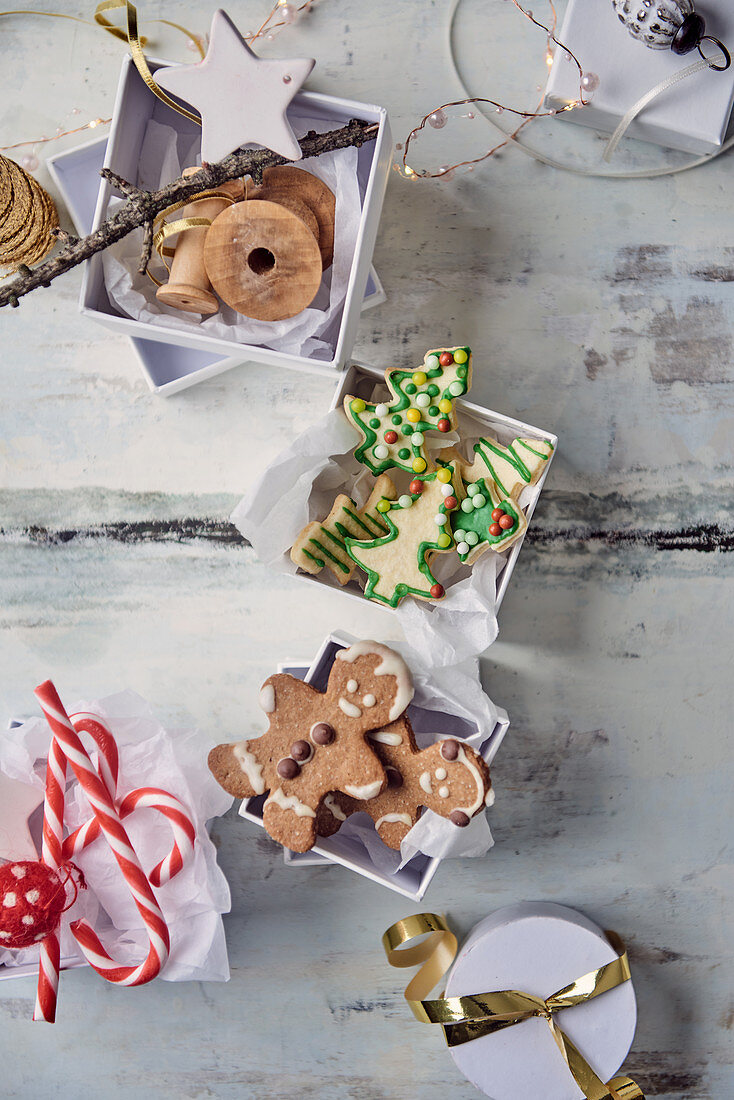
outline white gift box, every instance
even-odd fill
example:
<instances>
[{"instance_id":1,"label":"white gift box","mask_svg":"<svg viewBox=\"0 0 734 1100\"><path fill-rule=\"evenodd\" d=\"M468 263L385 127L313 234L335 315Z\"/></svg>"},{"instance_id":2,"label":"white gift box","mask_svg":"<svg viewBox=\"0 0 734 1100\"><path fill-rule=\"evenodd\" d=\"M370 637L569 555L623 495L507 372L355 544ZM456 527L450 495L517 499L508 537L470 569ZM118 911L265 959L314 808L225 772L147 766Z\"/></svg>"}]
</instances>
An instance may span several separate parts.
<instances>
[{"instance_id":1,"label":"white gift box","mask_svg":"<svg viewBox=\"0 0 734 1100\"><path fill-rule=\"evenodd\" d=\"M441 857L417 853L402 866L399 854L388 848L377 835L372 822L365 814L351 816L332 837L322 839L307 853L285 853L285 861L294 868L329 862L343 866L412 900L418 901L423 897L441 862ZM437 733L465 740L491 764L509 727L508 715L484 697L493 717L493 725L489 729L482 721L456 716L435 706L421 706L421 687L416 683L416 696L407 710L420 749L433 742ZM335 632L327 637L311 665L304 671L304 666L280 665L278 671L287 671L322 691L326 688L329 673L338 651L353 644L357 639L343 632ZM239 814L262 827L262 811L267 794L242 801ZM466 829L459 829L425 810L417 828L427 815L435 819L441 828L458 835L467 834L477 822L487 827L482 814ZM402 652L404 648L391 641L390 646Z\"/></svg>"},{"instance_id":2,"label":"white gift box","mask_svg":"<svg viewBox=\"0 0 734 1100\"><path fill-rule=\"evenodd\" d=\"M135 357L152 392L162 396L168 396L243 364L242 355L230 356L132 336L130 342ZM92 231L100 184L100 171L104 165L108 138L104 136L51 156L47 160L47 167L69 212L77 232L82 236ZM371 266L361 307L363 312L387 300L376 271Z\"/></svg>"},{"instance_id":3,"label":"white gift box","mask_svg":"<svg viewBox=\"0 0 734 1100\"><path fill-rule=\"evenodd\" d=\"M584 71L595 73L601 81L588 106L564 112L558 118L612 133L631 106L657 84L680 71L700 56L696 51L686 56L675 55L670 49L651 49L633 38L619 19L610 0L569 0L562 26L556 36L578 59ZM696 73L667 90L646 107L631 124L627 132L629 136L688 153L703 154L714 152L723 142L734 100L734 69L734 65L725 72L706 70ZM579 98L579 72L575 63L562 48L556 47L545 95L545 108L558 109ZM734 8L729 0L707 0L702 10L706 23L706 32L718 38L731 49L734 45ZM707 42L707 53L717 54L716 47Z\"/></svg>"},{"instance_id":4,"label":"white gift box","mask_svg":"<svg viewBox=\"0 0 734 1100\"><path fill-rule=\"evenodd\" d=\"M446 998L506 990L515 990L546 998L588 973L613 961L618 956L601 929L584 915L565 906L546 902L522 902L496 911L478 924L465 941L446 980ZM583 1100L583 1093L576 1084L545 1021L537 1016L449 1049L462 1074L492 1100L511 1100L542 1096L544 1100ZM556 1013L555 1019L605 1084L616 1074L630 1050L636 1026L636 1001L632 982L628 980L594 999Z\"/></svg>"},{"instance_id":5,"label":"white gift box","mask_svg":"<svg viewBox=\"0 0 734 1100\"><path fill-rule=\"evenodd\" d=\"M361 214L344 302L342 306L331 358L317 359L207 335L189 314L179 315L191 321L182 328L165 322L153 324L126 317L111 301L105 285L102 255L97 253L85 266L80 303L81 312L115 331L146 341L176 345L198 353L233 360L222 368L247 360L330 375L342 367L351 352L370 275L371 262L387 179L392 160L392 143L385 109L323 94L302 92L295 96L288 110L289 121L297 128L299 118L317 119L322 130L340 127L355 117L378 124L377 139L365 143L357 152L357 175L361 197ZM182 146L194 140L198 127L160 102L146 86L129 56L123 64L104 165L126 179L136 182L142 147L148 123L153 118L176 130ZM105 181L101 181L93 225L95 229L107 216L114 189ZM159 392L171 382L165 364L151 379ZM212 363L190 366L196 382ZM149 59L151 72L167 63ZM151 352L146 347L141 358L145 369ZM206 378L219 371L208 370Z\"/></svg>"},{"instance_id":6,"label":"white gift box","mask_svg":"<svg viewBox=\"0 0 734 1100\"><path fill-rule=\"evenodd\" d=\"M370 478L351 453L358 442L358 435L342 411L344 397L350 394L372 402L386 399L388 393L383 370L353 361L340 378L328 415L296 440L270 464L230 517L244 536L250 540L258 556L282 573L295 574L309 584L327 586L353 599L365 600L361 585L356 578L341 586L327 568L314 575L298 570L290 557L290 548L306 523L326 516L338 492L355 496L354 478ZM505 554L488 549L472 567L462 566L453 555L438 555L435 562L442 571L438 578L446 589L446 597L434 604L406 597L396 609L377 602L386 612L398 615L412 635L417 629L431 640L438 664L452 664L469 653L481 653L496 637L496 613L503 600L525 536L520 537ZM530 521L556 451L557 437L552 433L457 397L454 402L462 442L488 434L506 445L518 436L546 441L554 448L537 481L524 489L518 502ZM458 437L453 433L440 439L440 445L448 445Z\"/></svg>"}]
</instances>

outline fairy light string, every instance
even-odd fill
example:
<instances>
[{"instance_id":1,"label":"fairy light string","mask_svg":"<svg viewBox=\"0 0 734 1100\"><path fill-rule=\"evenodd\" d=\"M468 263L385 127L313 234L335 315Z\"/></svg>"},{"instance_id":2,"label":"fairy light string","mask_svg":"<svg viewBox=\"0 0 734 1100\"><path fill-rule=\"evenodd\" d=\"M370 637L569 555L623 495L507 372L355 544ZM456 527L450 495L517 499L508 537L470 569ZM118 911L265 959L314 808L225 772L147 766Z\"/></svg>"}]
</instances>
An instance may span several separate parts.
<instances>
[{"instance_id":1,"label":"fairy light string","mask_svg":"<svg viewBox=\"0 0 734 1100\"><path fill-rule=\"evenodd\" d=\"M562 107L542 110L543 96L534 110L522 110L487 97L469 97L444 103L428 112L409 133L404 144L397 149L402 149L402 163L394 166L404 178L411 180L435 178L450 179L456 169L464 167L471 171L478 164L488 159L515 139L526 126L535 119L556 116L588 104L599 83L595 73L585 73L579 60L573 52L556 37L557 13L553 0L549 0L552 18L549 26L537 19L532 11L527 9L517 0L512 0L513 5L528 21L544 31L546 38L545 60L548 67L552 65L554 58L553 45L562 50L577 67L579 75L579 97ZM485 105L493 107L496 113L507 113L516 116L521 120L516 127L501 140L479 156L439 167L436 171L416 170L407 163L410 145L427 125L439 130L448 122L447 109L472 105Z\"/></svg>"}]
</instances>

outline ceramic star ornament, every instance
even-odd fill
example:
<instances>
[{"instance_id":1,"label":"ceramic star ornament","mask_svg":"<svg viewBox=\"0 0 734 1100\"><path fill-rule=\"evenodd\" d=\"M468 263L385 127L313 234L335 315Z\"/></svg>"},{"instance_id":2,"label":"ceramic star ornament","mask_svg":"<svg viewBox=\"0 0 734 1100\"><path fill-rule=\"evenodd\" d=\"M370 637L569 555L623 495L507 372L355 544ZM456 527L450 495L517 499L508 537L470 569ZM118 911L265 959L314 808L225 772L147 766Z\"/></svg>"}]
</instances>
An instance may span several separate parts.
<instances>
[{"instance_id":1,"label":"ceramic star ornament","mask_svg":"<svg viewBox=\"0 0 734 1100\"><path fill-rule=\"evenodd\" d=\"M189 66L175 66L159 69L154 76L160 87L194 107L202 117L202 161L213 163L218 161L239 147L254 144L262 146L290 160L298 160L303 155L286 116L288 106L307 78L316 62L312 59L271 60L258 58L246 43L229 17L223 10L217 10L212 19L209 48L203 61Z\"/></svg>"}]
</instances>

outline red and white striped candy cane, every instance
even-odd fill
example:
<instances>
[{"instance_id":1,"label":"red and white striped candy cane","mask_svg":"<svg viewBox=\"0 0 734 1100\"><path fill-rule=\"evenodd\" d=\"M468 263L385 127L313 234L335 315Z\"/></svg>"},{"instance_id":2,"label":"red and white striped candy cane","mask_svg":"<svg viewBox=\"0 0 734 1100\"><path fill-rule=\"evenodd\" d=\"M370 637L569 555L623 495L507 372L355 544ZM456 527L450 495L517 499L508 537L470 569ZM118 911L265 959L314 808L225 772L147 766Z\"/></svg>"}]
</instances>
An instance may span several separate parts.
<instances>
[{"instance_id":1,"label":"red and white striped candy cane","mask_svg":"<svg viewBox=\"0 0 734 1100\"><path fill-rule=\"evenodd\" d=\"M34 691L54 735L54 742L66 758L83 789L103 833L118 863L146 927L149 940L149 949L145 960L137 966L116 964L87 920L77 920L71 924L71 930L87 960L102 976L113 983L130 986L144 984L155 977L167 960L170 948L170 936L162 913L125 830L116 807L114 795L95 769L51 682L47 681Z\"/></svg>"},{"instance_id":2,"label":"red and white striped candy cane","mask_svg":"<svg viewBox=\"0 0 734 1100\"><path fill-rule=\"evenodd\" d=\"M157 887L166 883L181 871L187 858L194 852L195 828L184 806L176 797L161 789L147 787L133 790L123 798L118 807L120 818L124 820L138 808L148 808L158 811L168 820L174 835L174 843L168 855L155 866L148 876L150 883ZM63 849L64 859L72 859L78 855L101 835L101 828L98 818L92 817L65 839Z\"/></svg>"},{"instance_id":3,"label":"red and white striped candy cane","mask_svg":"<svg viewBox=\"0 0 734 1100\"><path fill-rule=\"evenodd\" d=\"M52 737L47 763L42 842L42 862L57 872L63 860L63 829L67 760L57 741ZM53 931L41 942L37 992L33 1020L51 1023L55 1022L60 962L60 947L58 931Z\"/></svg>"}]
</instances>

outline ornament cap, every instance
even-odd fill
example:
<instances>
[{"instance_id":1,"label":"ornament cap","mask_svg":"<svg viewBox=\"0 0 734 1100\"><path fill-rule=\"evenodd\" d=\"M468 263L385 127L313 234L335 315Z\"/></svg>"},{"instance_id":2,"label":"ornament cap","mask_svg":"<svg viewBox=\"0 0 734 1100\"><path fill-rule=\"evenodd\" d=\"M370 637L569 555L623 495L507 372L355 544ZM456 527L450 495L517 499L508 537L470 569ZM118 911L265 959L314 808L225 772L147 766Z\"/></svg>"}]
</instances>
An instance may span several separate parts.
<instances>
[{"instance_id":1,"label":"ornament cap","mask_svg":"<svg viewBox=\"0 0 734 1100\"><path fill-rule=\"evenodd\" d=\"M671 43L671 50L678 55L685 55L696 48L705 34L705 20L700 14L693 12L684 18Z\"/></svg>"}]
</instances>

